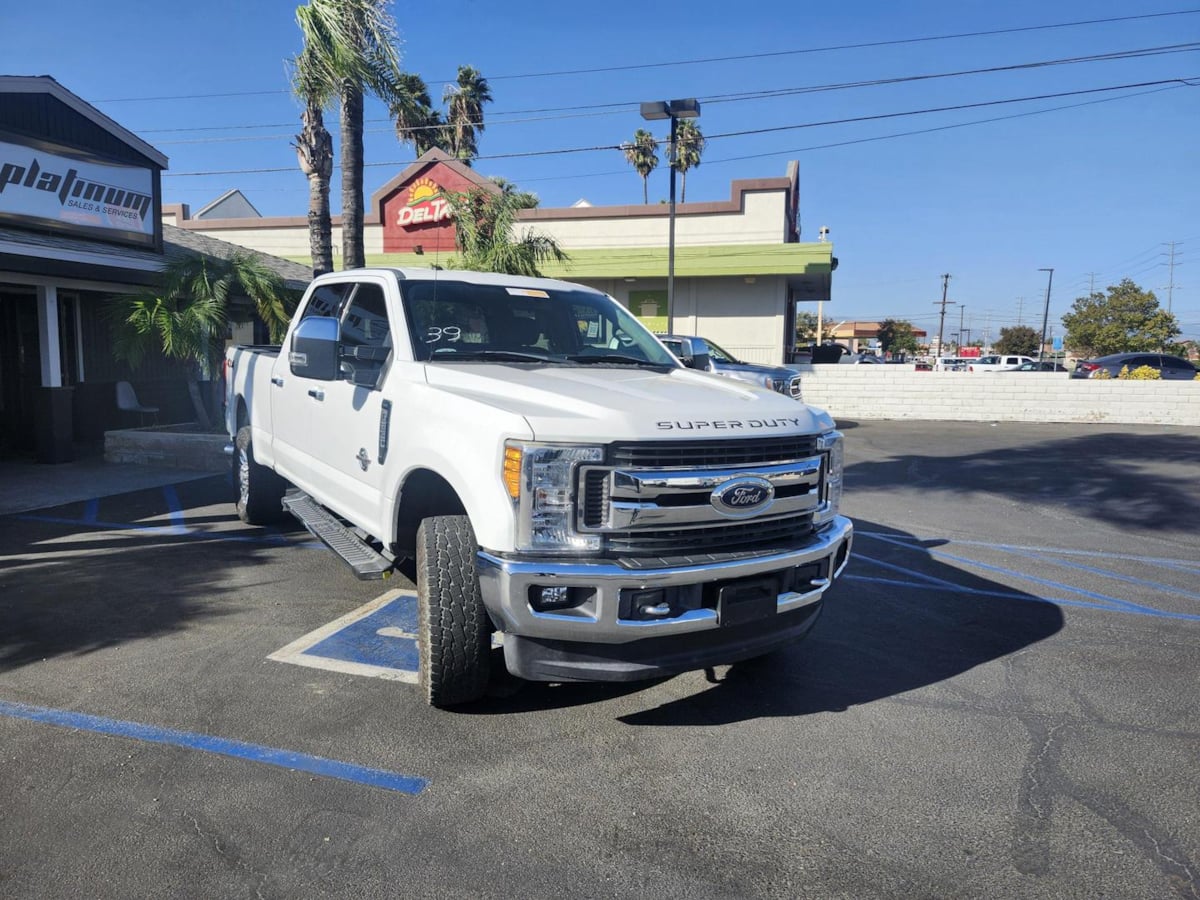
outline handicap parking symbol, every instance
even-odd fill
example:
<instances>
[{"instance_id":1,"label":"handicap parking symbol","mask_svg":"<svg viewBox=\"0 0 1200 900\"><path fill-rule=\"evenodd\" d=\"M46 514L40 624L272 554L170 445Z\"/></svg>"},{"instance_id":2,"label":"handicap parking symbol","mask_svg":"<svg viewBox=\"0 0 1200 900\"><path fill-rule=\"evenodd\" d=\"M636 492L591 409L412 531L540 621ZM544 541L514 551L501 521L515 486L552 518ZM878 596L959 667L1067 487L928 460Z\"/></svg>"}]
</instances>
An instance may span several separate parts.
<instances>
[{"instance_id":1,"label":"handicap parking symbol","mask_svg":"<svg viewBox=\"0 0 1200 900\"><path fill-rule=\"evenodd\" d=\"M393 590L328 624L305 635L267 657L272 660L357 675L382 678L416 684L418 671L417 626L417 597L410 592Z\"/></svg>"}]
</instances>

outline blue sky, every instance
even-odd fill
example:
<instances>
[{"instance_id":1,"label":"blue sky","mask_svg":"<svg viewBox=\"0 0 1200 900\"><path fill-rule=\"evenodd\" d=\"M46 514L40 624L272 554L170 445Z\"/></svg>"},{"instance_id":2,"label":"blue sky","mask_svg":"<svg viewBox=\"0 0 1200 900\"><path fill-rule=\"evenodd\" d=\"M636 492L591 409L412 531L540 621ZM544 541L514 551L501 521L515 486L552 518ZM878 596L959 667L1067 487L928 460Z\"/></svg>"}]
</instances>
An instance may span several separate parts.
<instances>
[{"instance_id":1,"label":"blue sky","mask_svg":"<svg viewBox=\"0 0 1200 900\"><path fill-rule=\"evenodd\" d=\"M1200 49L1142 57L750 99L730 95L996 67L1200 42L1200 13L851 49L824 48L1190 10L1200 5L1170 0L1132 4L1113 0L905 2L854 0L839 3L611 2L600 4L466 1L453 4L395 5L404 67L423 76L436 96L461 63L476 66L492 83L478 169L537 192L544 206L565 206L583 197L595 205L641 202L641 181L616 149L522 157L537 150L570 150L618 144L641 126L638 101L698 96L706 135L803 125L754 135L712 137L701 166L687 175L689 200L725 199L732 179L784 175L788 160L800 160L802 239L816 240L819 226L828 226L840 264L825 315L836 320L904 317L935 333L942 272L951 274L947 335L964 325L976 337L1019 322L1040 328L1048 276L1041 267L1055 267L1049 317L1053 328L1076 297L1129 276L1167 302L1169 242L1176 242L1172 307L1188 336L1200 338ZM304 215L308 189L289 145L300 111L288 92L287 61L301 46L292 1L208 0L204 3L41 1L0 11L0 73L52 76L169 156L163 199L199 207L231 188L240 188L264 215ZM367 196L413 159L412 150L398 145L381 104L367 103ZM1196 87L1165 85L835 125L812 123L1191 77ZM667 171L662 165L650 179L651 202L667 197ZM889 139L897 132L943 129Z\"/></svg>"}]
</instances>

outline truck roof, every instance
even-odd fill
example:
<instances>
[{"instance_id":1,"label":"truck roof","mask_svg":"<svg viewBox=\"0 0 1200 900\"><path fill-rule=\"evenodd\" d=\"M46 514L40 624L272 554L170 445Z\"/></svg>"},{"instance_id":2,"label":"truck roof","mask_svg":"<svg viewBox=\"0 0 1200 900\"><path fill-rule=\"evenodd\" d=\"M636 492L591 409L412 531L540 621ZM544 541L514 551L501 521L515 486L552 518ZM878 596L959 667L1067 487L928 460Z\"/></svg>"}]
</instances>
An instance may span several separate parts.
<instances>
[{"instance_id":1,"label":"truck roof","mask_svg":"<svg viewBox=\"0 0 1200 900\"><path fill-rule=\"evenodd\" d=\"M360 275L391 275L399 281L431 281L442 280L521 287L563 290L580 290L603 294L603 292L581 284L554 279L456 269L438 269L431 267L365 267L327 273L318 277L314 282L323 282L327 280L342 280Z\"/></svg>"}]
</instances>

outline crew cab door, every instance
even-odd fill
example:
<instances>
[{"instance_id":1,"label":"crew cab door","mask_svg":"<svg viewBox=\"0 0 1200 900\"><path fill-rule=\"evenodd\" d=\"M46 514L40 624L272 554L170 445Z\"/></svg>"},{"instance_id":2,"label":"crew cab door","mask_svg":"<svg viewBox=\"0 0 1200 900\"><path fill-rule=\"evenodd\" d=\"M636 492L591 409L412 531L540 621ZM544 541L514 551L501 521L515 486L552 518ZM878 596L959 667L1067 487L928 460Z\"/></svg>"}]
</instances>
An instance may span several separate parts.
<instances>
[{"instance_id":1,"label":"crew cab door","mask_svg":"<svg viewBox=\"0 0 1200 900\"><path fill-rule=\"evenodd\" d=\"M359 280L341 304L342 379L321 383L322 390L313 407L313 424L309 452L320 488L313 496L356 524L379 536L384 526L385 461L388 447L402 423L390 421L394 408L382 389L393 359L394 337L383 280Z\"/></svg>"},{"instance_id":2,"label":"crew cab door","mask_svg":"<svg viewBox=\"0 0 1200 900\"><path fill-rule=\"evenodd\" d=\"M291 329L272 370L270 388L272 446L276 471L309 494L313 493L315 472L312 457L312 437L317 399L329 383L298 375L289 360L294 347L296 324L312 316L334 317L340 310L344 299L353 287L350 283L323 284L310 295L298 321Z\"/></svg>"}]
</instances>

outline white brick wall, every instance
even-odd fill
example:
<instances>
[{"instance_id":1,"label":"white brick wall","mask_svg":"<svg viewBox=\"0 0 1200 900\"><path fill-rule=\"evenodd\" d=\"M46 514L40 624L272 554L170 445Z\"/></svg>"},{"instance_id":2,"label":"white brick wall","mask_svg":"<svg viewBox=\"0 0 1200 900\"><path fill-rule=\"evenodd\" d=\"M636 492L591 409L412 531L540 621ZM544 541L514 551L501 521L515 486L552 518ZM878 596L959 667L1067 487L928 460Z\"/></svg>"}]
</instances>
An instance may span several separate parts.
<instances>
[{"instance_id":1,"label":"white brick wall","mask_svg":"<svg viewBox=\"0 0 1200 900\"><path fill-rule=\"evenodd\" d=\"M828 410L837 419L902 419L975 421L1088 422L1200 426L1200 381L1147 381L1072 379L1065 373L978 373L917 371L910 365L801 365L804 401Z\"/></svg>"}]
</instances>

